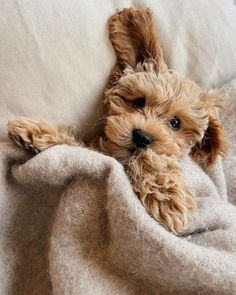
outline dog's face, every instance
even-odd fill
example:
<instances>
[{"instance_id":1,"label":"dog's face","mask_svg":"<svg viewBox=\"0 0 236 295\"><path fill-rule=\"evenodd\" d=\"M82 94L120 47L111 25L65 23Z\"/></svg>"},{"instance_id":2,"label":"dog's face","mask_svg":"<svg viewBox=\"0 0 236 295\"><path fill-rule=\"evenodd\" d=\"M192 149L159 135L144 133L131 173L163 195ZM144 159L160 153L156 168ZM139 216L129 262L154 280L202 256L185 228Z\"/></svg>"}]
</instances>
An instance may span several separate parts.
<instances>
[{"instance_id":1,"label":"dog's face","mask_svg":"<svg viewBox=\"0 0 236 295\"><path fill-rule=\"evenodd\" d=\"M149 62L147 63L139 64L135 70L127 68L120 79L116 82L115 86L109 89L106 93L106 100L108 107L108 115L106 119L105 132L106 140L103 144L107 151L123 163L127 163L129 159L148 149L152 149L157 154L173 155L179 158L191 153L192 148L203 144L203 139L207 132L209 125L210 114L214 106L220 106L221 102L219 97L204 92L192 81L182 78L177 74L167 69L161 72L156 70L153 64Z\"/></svg>"},{"instance_id":2,"label":"dog's face","mask_svg":"<svg viewBox=\"0 0 236 295\"><path fill-rule=\"evenodd\" d=\"M226 146L219 117L214 113L214 108L222 106L223 100L212 92L204 92L193 82L183 78L173 71L168 69L164 61L162 52L149 10L124 9L113 16L109 21L110 39L117 55L117 63L113 70L105 96L105 100L108 110L104 131L105 137L101 144L102 149L124 163L128 163L130 158L136 156L141 152L145 154L145 150L150 149L157 154L172 155L178 158L191 153L194 158L207 166L213 163L217 155L225 153Z\"/></svg>"}]
</instances>

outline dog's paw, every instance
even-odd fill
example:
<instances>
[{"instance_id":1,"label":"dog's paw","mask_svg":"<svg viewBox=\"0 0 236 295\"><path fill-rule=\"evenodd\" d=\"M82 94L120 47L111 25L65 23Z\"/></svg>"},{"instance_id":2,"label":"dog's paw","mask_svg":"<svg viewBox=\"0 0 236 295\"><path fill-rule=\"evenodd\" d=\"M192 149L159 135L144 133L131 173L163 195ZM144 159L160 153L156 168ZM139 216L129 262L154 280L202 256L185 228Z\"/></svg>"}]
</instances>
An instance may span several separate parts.
<instances>
[{"instance_id":1,"label":"dog's paw","mask_svg":"<svg viewBox=\"0 0 236 295\"><path fill-rule=\"evenodd\" d=\"M35 120L22 117L11 121L8 124L8 137L17 145L36 154L44 150L57 143L58 143L58 135L56 130L47 123L40 120Z\"/></svg>"},{"instance_id":2,"label":"dog's paw","mask_svg":"<svg viewBox=\"0 0 236 295\"><path fill-rule=\"evenodd\" d=\"M155 192L146 196L142 200L143 203L148 212L161 224L168 230L178 235L185 231L190 225L190 213L196 209L196 204L194 200L194 196L191 190L187 187L180 187L176 186L163 189L156 189Z\"/></svg>"},{"instance_id":3,"label":"dog's paw","mask_svg":"<svg viewBox=\"0 0 236 295\"><path fill-rule=\"evenodd\" d=\"M159 222L163 226L168 230L176 234L182 233L190 224L190 213L196 209L196 204L193 192L185 184L183 179L182 170L176 158L164 155L158 155L148 149L146 152L133 159L129 162L127 172L132 182L134 190L138 195L147 212Z\"/></svg>"}]
</instances>

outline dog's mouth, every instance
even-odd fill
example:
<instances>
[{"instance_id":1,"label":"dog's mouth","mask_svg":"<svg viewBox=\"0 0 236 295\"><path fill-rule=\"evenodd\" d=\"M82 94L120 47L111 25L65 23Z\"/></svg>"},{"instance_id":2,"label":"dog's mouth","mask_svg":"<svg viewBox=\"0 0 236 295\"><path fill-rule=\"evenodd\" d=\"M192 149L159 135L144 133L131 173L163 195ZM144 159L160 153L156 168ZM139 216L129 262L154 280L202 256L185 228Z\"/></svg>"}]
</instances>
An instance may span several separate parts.
<instances>
[{"instance_id":1,"label":"dog's mouth","mask_svg":"<svg viewBox=\"0 0 236 295\"><path fill-rule=\"evenodd\" d=\"M107 135L104 135L100 137L99 142L100 147L102 151L118 159L121 163L126 164L131 158L135 158L139 156L141 154L150 149L151 149L151 144L149 145L144 146L140 146L140 144L135 144L134 142L127 140L126 144L123 145L119 144L106 136Z\"/></svg>"},{"instance_id":2,"label":"dog's mouth","mask_svg":"<svg viewBox=\"0 0 236 295\"><path fill-rule=\"evenodd\" d=\"M131 156L136 156L140 154L140 153L145 151L149 148L151 147L144 147L146 148L142 147L143 148L139 147L135 147L135 146L131 148L128 148L128 150Z\"/></svg>"},{"instance_id":3,"label":"dog's mouth","mask_svg":"<svg viewBox=\"0 0 236 295\"><path fill-rule=\"evenodd\" d=\"M129 148L128 150L130 154L131 155L136 154L134 153L138 150L134 147L133 148Z\"/></svg>"}]
</instances>

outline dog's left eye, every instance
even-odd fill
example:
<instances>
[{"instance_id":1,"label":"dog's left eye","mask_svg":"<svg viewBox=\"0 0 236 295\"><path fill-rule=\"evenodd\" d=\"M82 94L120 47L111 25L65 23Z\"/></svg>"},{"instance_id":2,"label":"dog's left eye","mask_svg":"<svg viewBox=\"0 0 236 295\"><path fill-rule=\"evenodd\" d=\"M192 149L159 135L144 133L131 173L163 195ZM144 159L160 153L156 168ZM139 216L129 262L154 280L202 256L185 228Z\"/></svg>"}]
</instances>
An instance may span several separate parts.
<instances>
[{"instance_id":1,"label":"dog's left eye","mask_svg":"<svg viewBox=\"0 0 236 295\"><path fill-rule=\"evenodd\" d=\"M173 130L174 129L175 130L179 130L181 123L180 119L179 118L175 116L176 117L174 117L170 119L170 124Z\"/></svg>"},{"instance_id":2,"label":"dog's left eye","mask_svg":"<svg viewBox=\"0 0 236 295\"><path fill-rule=\"evenodd\" d=\"M144 97L140 97L140 98L135 99L132 104L133 104L133 107L136 108L143 108L145 105L145 98Z\"/></svg>"}]
</instances>

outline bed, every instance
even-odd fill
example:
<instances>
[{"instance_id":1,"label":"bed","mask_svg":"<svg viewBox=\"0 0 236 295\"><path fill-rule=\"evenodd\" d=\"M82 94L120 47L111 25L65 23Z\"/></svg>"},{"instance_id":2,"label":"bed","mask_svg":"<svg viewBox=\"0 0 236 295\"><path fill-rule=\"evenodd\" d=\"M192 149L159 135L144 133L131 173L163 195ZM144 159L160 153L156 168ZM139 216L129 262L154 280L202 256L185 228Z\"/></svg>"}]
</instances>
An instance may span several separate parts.
<instances>
[{"instance_id":1,"label":"bed","mask_svg":"<svg viewBox=\"0 0 236 295\"><path fill-rule=\"evenodd\" d=\"M171 1L157 0L129 1L35 0L9 0L0 2L0 165L1 169L0 180L0 294L97 294L226 294L231 295L236 294L236 221L236 189L236 139L236 6L235 1L215 0L207 1L181 0ZM193 80L206 89L218 88L225 98L229 111L221 114L229 139L229 150L227 158L219 161L210 172L204 171L188 158L183 163L187 182L197 190L199 210L190 229L182 237L177 237L166 231L146 213L134 193L121 165L113 159L82 147L55 146L33 158L7 141L6 125L9 120L17 116L47 119L54 124L66 123L78 127L81 134L90 135L96 121L102 113L103 90L110 71L115 62L115 56L108 39L107 20L116 9L129 6L140 7L149 7L153 10L166 61L170 67Z\"/></svg>"}]
</instances>

